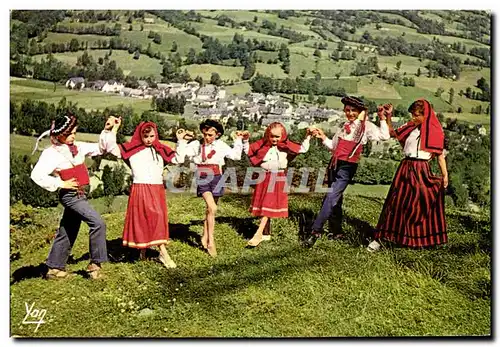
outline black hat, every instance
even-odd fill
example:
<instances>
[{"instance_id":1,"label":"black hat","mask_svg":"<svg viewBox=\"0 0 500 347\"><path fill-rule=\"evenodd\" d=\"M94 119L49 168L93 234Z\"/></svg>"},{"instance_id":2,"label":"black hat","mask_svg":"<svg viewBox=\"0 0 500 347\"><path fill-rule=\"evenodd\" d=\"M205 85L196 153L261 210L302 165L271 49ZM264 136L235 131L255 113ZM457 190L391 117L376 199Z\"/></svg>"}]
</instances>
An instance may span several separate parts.
<instances>
[{"instance_id":1,"label":"black hat","mask_svg":"<svg viewBox=\"0 0 500 347\"><path fill-rule=\"evenodd\" d=\"M224 132L224 128L223 128L222 124L215 120L211 119L206 119L201 123L199 127L201 131L206 128L214 127L220 134L220 136L222 136Z\"/></svg>"},{"instance_id":2,"label":"black hat","mask_svg":"<svg viewBox=\"0 0 500 347\"><path fill-rule=\"evenodd\" d=\"M77 118L73 115L65 115L61 117L59 117L55 120L53 124L53 128L51 130L50 135L55 136L64 135L68 135L78 124Z\"/></svg>"},{"instance_id":3,"label":"black hat","mask_svg":"<svg viewBox=\"0 0 500 347\"><path fill-rule=\"evenodd\" d=\"M367 108L364 103L362 99L352 96L346 96L342 98L341 101L344 105L349 105L359 109L365 109Z\"/></svg>"}]
</instances>

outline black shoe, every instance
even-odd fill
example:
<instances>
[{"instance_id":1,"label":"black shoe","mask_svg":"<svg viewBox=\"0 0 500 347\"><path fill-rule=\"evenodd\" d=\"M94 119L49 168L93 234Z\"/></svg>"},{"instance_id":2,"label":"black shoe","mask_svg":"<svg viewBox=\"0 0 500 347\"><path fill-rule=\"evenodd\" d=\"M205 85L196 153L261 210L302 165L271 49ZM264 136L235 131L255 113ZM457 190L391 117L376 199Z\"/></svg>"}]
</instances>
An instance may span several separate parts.
<instances>
[{"instance_id":1,"label":"black shoe","mask_svg":"<svg viewBox=\"0 0 500 347\"><path fill-rule=\"evenodd\" d=\"M302 242L302 246L306 248L312 248L316 242L321 236L321 234L317 232L314 231L310 233L309 237L308 237Z\"/></svg>"}]
</instances>

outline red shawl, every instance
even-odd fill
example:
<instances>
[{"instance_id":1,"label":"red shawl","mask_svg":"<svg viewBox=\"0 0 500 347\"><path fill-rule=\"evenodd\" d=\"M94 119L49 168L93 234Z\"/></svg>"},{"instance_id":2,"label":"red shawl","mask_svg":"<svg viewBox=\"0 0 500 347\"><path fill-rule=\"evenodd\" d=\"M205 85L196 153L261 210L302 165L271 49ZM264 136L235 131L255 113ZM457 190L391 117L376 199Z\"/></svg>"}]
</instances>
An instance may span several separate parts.
<instances>
[{"instance_id":1,"label":"red shawl","mask_svg":"<svg viewBox=\"0 0 500 347\"><path fill-rule=\"evenodd\" d=\"M175 155L175 151L172 150L169 146L162 144L159 140L158 132L156 124L152 122L141 122L136 128L132 137L130 141L119 145L120 150L122 159L127 160L133 155L147 147L143 144L142 137L142 130L148 126L152 127L155 133L156 137L152 145L156 151L163 159L166 163L170 163L172 159Z\"/></svg>"},{"instance_id":2,"label":"red shawl","mask_svg":"<svg viewBox=\"0 0 500 347\"><path fill-rule=\"evenodd\" d=\"M424 101L424 119L423 124L419 125L412 121L410 121L395 130L396 137L403 147L404 146L407 138L412 131L420 126L420 149L427 152L438 154L442 153L444 146L444 133L441 125L435 114L430 103L424 99L420 99Z\"/></svg>"},{"instance_id":3,"label":"red shawl","mask_svg":"<svg viewBox=\"0 0 500 347\"><path fill-rule=\"evenodd\" d=\"M300 152L301 144L295 142L289 141L285 128L281 123L276 122L270 124L267 128L263 137L263 138L251 144L249 148L248 156L252 165L256 166L260 165L263 161L265 156L269 150L272 146L271 142L269 141L270 137L271 128L275 127L278 123L282 130L282 135L280 140L277 145L277 148L281 151L285 152L290 156L289 160L291 160Z\"/></svg>"}]
</instances>

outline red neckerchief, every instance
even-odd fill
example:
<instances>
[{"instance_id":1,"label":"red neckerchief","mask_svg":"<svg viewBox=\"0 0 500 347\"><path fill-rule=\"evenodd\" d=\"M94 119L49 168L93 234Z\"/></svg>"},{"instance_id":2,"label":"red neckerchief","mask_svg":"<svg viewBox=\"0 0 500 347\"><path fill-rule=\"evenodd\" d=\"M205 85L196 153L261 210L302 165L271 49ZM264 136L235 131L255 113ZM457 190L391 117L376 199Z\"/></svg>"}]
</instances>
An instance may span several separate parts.
<instances>
[{"instance_id":1,"label":"red neckerchief","mask_svg":"<svg viewBox=\"0 0 500 347\"><path fill-rule=\"evenodd\" d=\"M202 161L204 162L208 159L206 158L211 159L215 154L216 152L213 148L211 151L207 156L206 153L206 149L205 151L206 144L204 143L201 144L201 149ZM213 142L212 143L213 145Z\"/></svg>"},{"instance_id":2,"label":"red neckerchief","mask_svg":"<svg viewBox=\"0 0 500 347\"><path fill-rule=\"evenodd\" d=\"M269 150L272 146L268 139L270 138L270 132L271 124L266 130L263 138L251 144L249 148L248 156L250 161L252 165L256 166L260 165L263 161L265 156ZM282 127L282 136L280 141L277 145L278 150L285 152L290 156L289 160L291 160L300 152L301 144L293 142L288 139L286 131L284 127Z\"/></svg>"},{"instance_id":3,"label":"red neckerchief","mask_svg":"<svg viewBox=\"0 0 500 347\"><path fill-rule=\"evenodd\" d=\"M132 137L130 141L119 145L120 152L121 152L122 159L127 160L133 155L147 147L142 143L142 131L145 127L150 126L152 127L154 131L156 136L155 140L152 145L152 146L156 151L163 159L166 163L170 163L175 155L175 151L172 150L169 146L162 144L159 140L158 132L156 124L152 122L141 122L136 128Z\"/></svg>"},{"instance_id":4,"label":"red neckerchief","mask_svg":"<svg viewBox=\"0 0 500 347\"><path fill-rule=\"evenodd\" d=\"M70 145L67 145L73 157L76 157L77 153L78 155L78 150L76 145L74 143Z\"/></svg>"},{"instance_id":5,"label":"red neckerchief","mask_svg":"<svg viewBox=\"0 0 500 347\"><path fill-rule=\"evenodd\" d=\"M427 152L438 154L442 153L444 146L444 132L441 125L428 101L424 99L419 99L424 101L424 120L422 124L418 126L414 121L410 121L395 130L396 137L403 147L409 135L416 128L420 127L420 149Z\"/></svg>"}]
</instances>

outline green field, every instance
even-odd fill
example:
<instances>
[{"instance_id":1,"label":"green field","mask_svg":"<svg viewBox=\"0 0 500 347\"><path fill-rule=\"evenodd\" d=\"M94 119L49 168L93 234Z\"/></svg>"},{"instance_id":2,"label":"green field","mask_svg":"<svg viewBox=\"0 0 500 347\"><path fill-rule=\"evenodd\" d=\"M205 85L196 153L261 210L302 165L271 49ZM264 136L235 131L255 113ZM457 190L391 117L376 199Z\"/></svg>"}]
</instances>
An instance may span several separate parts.
<instances>
[{"instance_id":1,"label":"green field","mask_svg":"<svg viewBox=\"0 0 500 347\"><path fill-rule=\"evenodd\" d=\"M397 99L401 99L401 97L393 85L388 84L387 81L381 79L376 77L373 78L373 83L371 77L362 77L360 82L357 84L358 94L364 96L369 99L377 99L384 98Z\"/></svg>"},{"instance_id":2,"label":"green field","mask_svg":"<svg viewBox=\"0 0 500 347\"><path fill-rule=\"evenodd\" d=\"M261 33L254 31L224 27L218 26L216 20L208 19L204 19L202 23L192 22L191 24L200 34L209 36L217 39L223 43L228 43L232 42L235 32L244 36L245 40L250 39L255 39L267 41L272 41L280 43L283 42L287 44L288 40L284 38L273 36Z\"/></svg>"},{"instance_id":3,"label":"green field","mask_svg":"<svg viewBox=\"0 0 500 347\"><path fill-rule=\"evenodd\" d=\"M319 35L310 30L309 26L304 24L308 17L291 17L287 19L281 19L276 14L261 12L254 12L242 10L229 11L226 10L222 11L195 11L204 16L215 18L223 14L231 18L237 22L242 22L246 21L253 22L255 16L258 19L256 24L261 25L264 19L275 23L279 29L282 26L301 33L305 35L311 36L319 38Z\"/></svg>"},{"instance_id":4,"label":"green field","mask_svg":"<svg viewBox=\"0 0 500 347\"><path fill-rule=\"evenodd\" d=\"M128 51L120 50L113 50L113 54L108 59L116 61L118 67L122 69L125 75L130 74L137 77L153 76L157 79L161 79L162 66L159 60L151 58L143 53L138 60L133 59L134 54L129 54ZM53 54L54 58L70 65L71 66L76 65L77 58L83 55L83 50L78 52L70 52ZM109 52L109 48L105 50L89 50L87 51L94 59L97 63L99 57L103 58ZM39 61L42 57L46 57L46 55L38 55L33 58Z\"/></svg>"},{"instance_id":5,"label":"green field","mask_svg":"<svg viewBox=\"0 0 500 347\"><path fill-rule=\"evenodd\" d=\"M67 267L75 273L74 277L60 281L46 281L39 276L40 266L45 260L49 246L45 239L50 240L61 214L60 208L35 210L31 220L40 224L38 228L26 230L11 231L11 240L22 246L18 259L11 261L10 312L10 334L25 337L225 337L444 336L491 335L491 261L486 232L481 229L467 230L462 222L475 218L447 210L449 245L441 249L424 251L389 248L372 255L362 246L361 232L376 224L387 188L355 185L347 190L344 199L344 219L345 241L329 241L322 238L311 251L298 247L297 216L303 209L317 211L321 203L322 195L290 195L290 218L273 220L273 240L263 243L256 249L245 249L245 236L251 236L258 221L247 212L251 196L226 194L219 203L216 222L216 238L219 256L214 260L197 248L204 215L204 201L191 195L168 193L168 206L171 238L173 242L167 247L178 268L166 269L154 261L137 261L135 255L120 245L127 197L117 197L110 208L101 199L90 201L106 220L108 247L112 262L103 265L106 278L99 281L91 281L82 277L88 251L87 226L83 225L72 252L75 261ZM25 302L47 310L45 321L35 333L35 326L21 324L25 313Z\"/></svg>"},{"instance_id":6,"label":"green field","mask_svg":"<svg viewBox=\"0 0 500 347\"><path fill-rule=\"evenodd\" d=\"M380 13L381 18L382 17L386 17L390 19L397 19L403 21L405 26L411 28L415 27L415 24L406 18L398 14L388 13L382 12L384 13Z\"/></svg>"},{"instance_id":7,"label":"green field","mask_svg":"<svg viewBox=\"0 0 500 347\"><path fill-rule=\"evenodd\" d=\"M241 76L243 72L243 67L224 66L220 65L206 64L194 64L182 67L188 71L192 78L198 76L202 77L204 81L210 81L211 76L213 72L218 73L222 80L241 80Z\"/></svg>"},{"instance_id":8,"label":"green field","mask_svg":"<svg viewBox=\"0 0 500 347\"><path fill-rule=\"evenodd\" d=\"M67 101L76 102L78 107L82 107L88 110L104 109L107 107L115 107L121 104L133 107L136 111L141 113L150 109L151 101L147 100L128 97L122 97L118 95L100 92L86 91L77 91L69 90L63 85L57 85L54 93L54 83L25 79L15 78L11 77L10 88L10 100L15 102L23 100L27 98L34 100L44 101L48 103L58 103L62 97L66 97Z\"/></svg>"},{"instance_id":9,"label":"green field","mask_svg":"<svg viewBox=\"0 0 500 347\"><path fill-rule=\"evenodd\" d=\"M484 114L475 114L464 112L466 113L443 113L444 117L447 118L455 118L460 121L465 121L469 123L476 124L490 125L491 121L491 119L490 115Z\"/></svg>"},{"instance_id":10,"label":"green field","mask_svg":"<svg viewBox=\"0 0 500 347\"><path fill-rule=\"evenodd\" d=\"M79 35L68 33L60 33L48 32L47 37L43 41L44 44L51 43L68 43L74 38L78 39L81 43L87 41L90 46L95 44L99 41L103 41L104 40L108 41L115 36L92 35L87 35L85 34Z\"/></svg>"},{"instance_id":11,"label":"green field","mask_svg":"<svg viewBox=\"0 0 500 347\"><path fill-rule=\"evenodd\" d=\"M227 96L228 95L236 94L239 95L244 95L249 92L251 92L251 88L249 84L250 83L239 83L234 85L225 87Z\"/></svg>"}]
</instances>

